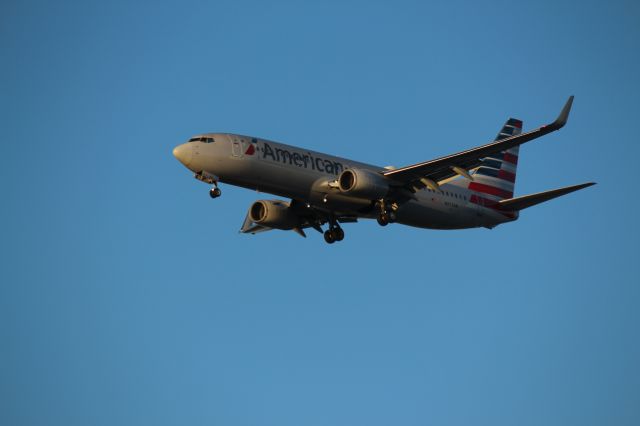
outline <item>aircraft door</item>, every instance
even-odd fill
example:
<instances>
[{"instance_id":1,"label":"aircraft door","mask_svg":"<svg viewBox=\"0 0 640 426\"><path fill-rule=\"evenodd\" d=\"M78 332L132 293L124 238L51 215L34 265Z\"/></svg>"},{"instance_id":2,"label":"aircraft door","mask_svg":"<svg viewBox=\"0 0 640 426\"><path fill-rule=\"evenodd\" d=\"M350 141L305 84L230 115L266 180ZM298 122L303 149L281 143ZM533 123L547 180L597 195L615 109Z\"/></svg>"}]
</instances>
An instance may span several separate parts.
<instances>
[{"instance_id":1,"label":"aircraft door","mask_svg":"<svg viewBox=\"0 0 640 426\"><path fill-rule=\"evenodd\" d=\"M242 154L242 150L241 141L239 138L233 137L232 140L232 156L235 157L240 157Z\"/></svg>"}]
</instances>

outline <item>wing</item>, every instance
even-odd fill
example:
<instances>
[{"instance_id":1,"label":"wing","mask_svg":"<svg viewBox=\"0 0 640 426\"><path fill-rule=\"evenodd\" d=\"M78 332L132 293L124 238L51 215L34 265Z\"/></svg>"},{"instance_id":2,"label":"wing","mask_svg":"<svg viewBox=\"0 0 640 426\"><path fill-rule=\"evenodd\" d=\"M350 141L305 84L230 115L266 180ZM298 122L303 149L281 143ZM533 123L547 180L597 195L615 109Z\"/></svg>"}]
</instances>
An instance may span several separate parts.
<instances>
[{"instance_id":1,"label":"wing","mask_svg":"<svg viewBox=\"0 0 640 426\"><path fill-rule=\"evenodd\" d=\"M567 121L574 97L570 96L556 120L552 123L545 125L534 130L464 151L451 155L412 165L383 172L383 175L393 180L399 185L413 189L424 187L429 181L436 182L452 177L458 174L464 174L469 170L479 166L481 159L491 154L506 150L530 141L562 128Z\"/></svg>"}]
</instances>

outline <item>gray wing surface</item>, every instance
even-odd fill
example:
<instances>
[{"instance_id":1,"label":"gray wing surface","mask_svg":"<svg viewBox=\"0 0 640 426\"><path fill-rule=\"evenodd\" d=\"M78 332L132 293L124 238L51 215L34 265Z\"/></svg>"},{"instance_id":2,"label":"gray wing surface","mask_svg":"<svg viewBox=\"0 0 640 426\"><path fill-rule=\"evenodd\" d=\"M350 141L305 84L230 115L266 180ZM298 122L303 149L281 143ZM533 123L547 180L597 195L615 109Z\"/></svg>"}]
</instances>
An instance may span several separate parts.
<instances>
[{"instance_id":1,"label":"gray wing surface","mask_svg":"<svg viewBox=\"0 0 640 426\"><path fill-rule=\"evenodd\" d=\"M534 130L454 154L424 162L383 172L382 174L396 182L399 186L412 187L425 187L420 178L426 178L436 182L458 175L451 167L458 167L469 170L479 166L482 158L487 156L525 143L560 129L566 124L573 101L574 96L570 96L556 120L549 124L540 127Z\"/></svg>"}]
</instances>

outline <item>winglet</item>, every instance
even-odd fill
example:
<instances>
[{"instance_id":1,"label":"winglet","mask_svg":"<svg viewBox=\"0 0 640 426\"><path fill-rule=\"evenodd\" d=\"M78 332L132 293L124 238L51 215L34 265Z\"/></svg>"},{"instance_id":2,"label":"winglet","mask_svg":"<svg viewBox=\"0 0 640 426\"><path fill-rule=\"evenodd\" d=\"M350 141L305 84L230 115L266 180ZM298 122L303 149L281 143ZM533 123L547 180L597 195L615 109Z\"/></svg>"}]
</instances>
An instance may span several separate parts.
<instances>
[{"instance_id":1,"label":"winglet","mask_svg":"<svg viewBox=\"0 0 640 426\"><path fill-rule=\"evenodd\" d=\"M555 131L561 128L566 124L573 102L574 96L570 96L559 115L555 121L550 125Z\"/></svg>"}]
</instances>

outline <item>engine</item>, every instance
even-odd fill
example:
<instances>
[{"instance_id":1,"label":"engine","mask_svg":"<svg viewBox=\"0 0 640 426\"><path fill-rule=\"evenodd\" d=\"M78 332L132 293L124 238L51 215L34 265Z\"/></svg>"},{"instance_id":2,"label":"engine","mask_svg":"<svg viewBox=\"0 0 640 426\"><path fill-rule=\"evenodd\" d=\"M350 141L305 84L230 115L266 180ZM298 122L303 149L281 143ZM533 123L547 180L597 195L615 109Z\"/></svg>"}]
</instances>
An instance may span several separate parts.
<instances>
[{"instance_id":1,"label":"engine","mask_svg":"<svg viewBox=\"0 0 640 426\"><path fill-rule=\"evenodd\" d=\"M371 200L383 198L389 192L389 183L385 177L376 172L362 169L346 169L338 176L338 184L341 192L358 198L362 198Z\"/></svg>"},{"instance_id":2,"label":"engine","mask_svg":"<svg viewBox=\"0 0 640 426\"><path fill-rule=\"evenodd\" d=\"M257 224L277 229L286 230L290 230L300 225L300 218L290 210L289 203L279 200L258 200L252 204L249 210L249 216L251 220Z\"/></svg>"}]
</instances>

